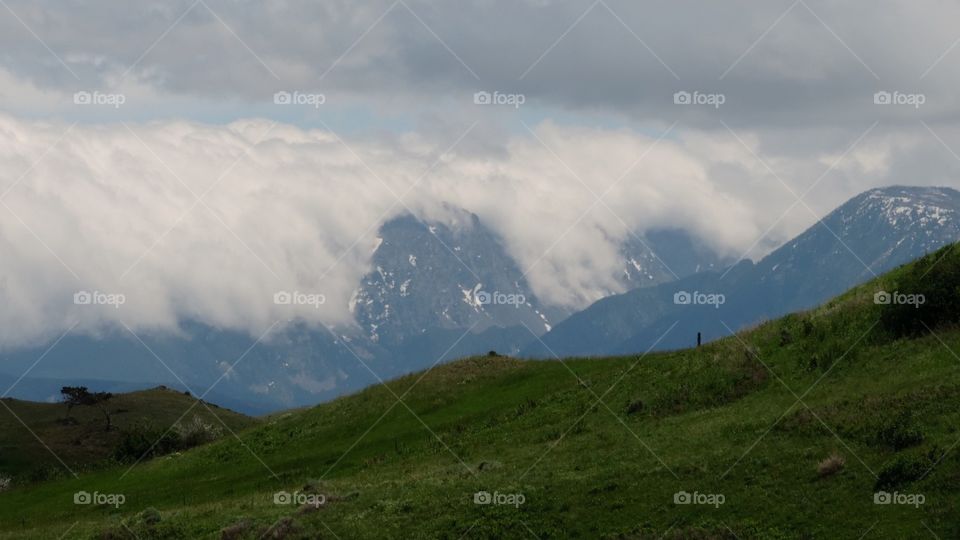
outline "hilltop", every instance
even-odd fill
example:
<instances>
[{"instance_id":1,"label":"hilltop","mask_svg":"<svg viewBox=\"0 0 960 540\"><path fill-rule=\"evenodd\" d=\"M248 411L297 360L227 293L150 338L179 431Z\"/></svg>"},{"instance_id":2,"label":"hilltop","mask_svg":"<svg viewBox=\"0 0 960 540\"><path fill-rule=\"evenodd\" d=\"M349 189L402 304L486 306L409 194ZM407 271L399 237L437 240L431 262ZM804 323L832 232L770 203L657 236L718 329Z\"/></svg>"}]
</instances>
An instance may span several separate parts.
<instances>
[{"instance_id":1,"label":"hilltop","mask_svg":"<svg viewBox=\"0 0 960 540\"><path fill-rule=\"evenodd\" d=\"M11 538L365 538L893 538L957 537L960 533L958 427L960 423L960 328L960 253L951 246L851 290L817 308L770 321L696 349L596 359L531 362L496 356L469 358L395 380L316 407L272 416L266 423L196 449L127 468L108 469L13 490L0 496L0 532ZM124 495L122 506L72 504L76 492ZM880 292L894 293L889 304L874 302ZM922 293L925 301L917 307L904 301ZM323 505L277 504L291 499Z\"/></svg>"},{"instance_id":2,"label":"hilltop","mask_svg":"<svg viewBox=\"0 0 960 540\"><path fill-rule=\"evenodd\" d=\"M123 441L132 433L156 439L168 428L178 423L182 430L199 423L209 426L212 432L226 433L256 425L256 419L201 401L187 394L161 386L152 389L116 394L104 404L112 426L107 432L104 412L98 406L76 406L69 411L65 403L44 403L5 398L0 405L0 475L13 478L14 484L36 481L70 474L67 468L76 472L109 464Z\"/></svg>"}]
</instances>

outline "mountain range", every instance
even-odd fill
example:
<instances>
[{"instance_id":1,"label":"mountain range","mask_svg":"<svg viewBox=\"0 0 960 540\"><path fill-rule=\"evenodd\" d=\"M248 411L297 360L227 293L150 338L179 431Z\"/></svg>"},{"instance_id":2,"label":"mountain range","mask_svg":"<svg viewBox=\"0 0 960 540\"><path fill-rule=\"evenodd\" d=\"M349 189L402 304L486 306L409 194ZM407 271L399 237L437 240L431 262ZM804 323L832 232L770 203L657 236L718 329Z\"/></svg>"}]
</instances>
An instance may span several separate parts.
<instances>
[{"instance_id":1,"label":"mountain range","mask_svg":"<svg viewBox=\"0 0 960 540\"><path fill-rule=\"evenodd\" d=\"M960 238L960 193L948 188L893 187L868 191L848 201L810 229L756 263L722 258L682 230L664 229L631 235L621 246L622 272L616 276L618 289L579 312L551 304L538 297L500 237L476 216L466 211L454 211L448 221L427 222L406 214L382 225L368 273L361 278L349 304L356 324L331 329L293 322L284 324L262 342L244 332L216 328L197 321L183 321L179 333L135 336L123 329L100 336L68 335L13 387L12 396L42 401L56 395L60 386L80 379L100 381L109 388L130 389L162 384L199 394L246 413L260 413L327 400L368 385L455 358L492 351L530 357L587 356L689 346L699 332L706 341L771 317L813 306L854 285ZM49 344L3 352L0 362L0 379L16 381L49 348ZM713 298L724 302L700 303Z\"/></svg>"},{"instance_id":2,"label":"mountain range","mask_svg":"<svg viewBox=\"0 0 960 540\"><path fill-rule=\"evenodd\" d=\"M705 341L725 336L735 330L795 311L811 308L849 288L914 259L960 239L960 193L948 188L891 187L871 190L854 197L795 238L757 262L744 260L725 270L704 272L654 287L637 289L608 297L573 315L523 350L525 356L589 356L616 353L641 352L652 348L665 349L695 345L698 332Z\"/></svg>"}]
</instances>

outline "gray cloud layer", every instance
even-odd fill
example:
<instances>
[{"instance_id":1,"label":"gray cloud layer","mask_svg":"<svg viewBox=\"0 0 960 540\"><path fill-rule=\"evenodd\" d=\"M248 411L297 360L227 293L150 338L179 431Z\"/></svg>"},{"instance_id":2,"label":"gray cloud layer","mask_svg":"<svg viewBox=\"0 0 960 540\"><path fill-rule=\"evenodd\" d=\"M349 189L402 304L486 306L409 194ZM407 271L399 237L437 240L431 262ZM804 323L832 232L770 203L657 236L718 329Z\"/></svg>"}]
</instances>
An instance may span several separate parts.
<instances>
[{"instance_id":1,"label":"gray cloud layer","mask_svg":"<svg viewBox=\"0 0 960 540\"><path fill-rule=\"evenodd\" d=\"M0 15L0 41L7 70L41 88L148 88L159 93L221 99L266 100L278 89L313 89L389 109L416 103L459 100L478 89L522 92L540 106L606 111L639 119L684 120L716 126L715 115L704 109L671 107L672 92L683 89L727 94L724 117L729 123L757 125L835 124L875 118L914 118L903 108L876 109L870 98L881 89L927 93L924 118L956 117L959 51L951 48L958 38L953 22L960 18L960 5L934 1L830 2L811 0L755 3L695 1L641 3L616 0L569 2L482 0L437 3L418 0L363 2L237 2L218 0L142 3L91 2L73 3L8 1L12 12Z\"/></svg>"}]
</instances>

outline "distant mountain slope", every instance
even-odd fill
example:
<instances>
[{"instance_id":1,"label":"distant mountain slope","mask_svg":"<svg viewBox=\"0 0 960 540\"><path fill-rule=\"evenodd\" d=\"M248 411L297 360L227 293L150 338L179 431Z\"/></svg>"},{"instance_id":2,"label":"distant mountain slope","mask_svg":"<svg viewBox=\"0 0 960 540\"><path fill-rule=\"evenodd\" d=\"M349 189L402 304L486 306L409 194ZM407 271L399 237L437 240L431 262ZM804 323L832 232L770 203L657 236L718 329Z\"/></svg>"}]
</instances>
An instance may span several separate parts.
<instances>
[{"instance_id":1,"label":"distant mountain slope","mask_svg":"<svg viewBox=\"0 0 960 540\"><path fill-rule=\"evenodd\" d=\"M678 229L653 229L640 236L630 234L620 250L624 261L624 271L620 282L622 286L628 289L653 286L701 272L723 268L736 261L718 255L686 232Z\"/></svg>"},{"instance_id":2,"label":"distant mountain slope","mask_svg":"<svg viewBox=\"0 0 960 540\"><path fill-rule=\"evenodd\" d=\"M939 317L907 307L907 315L924 319L937 334L900 335L879 320L899 309L872 303L875 290L902 290L942 254L892 272L808 312L791 315L697 349L586 360L527 362L501 357L468 358L394 380L320 406L272 416L265 423L218 442L133 468L102 470L37 485L19 484L0 496L0 536L12 538L158 538L544 538L669 539L960 538L960 510L956 495L960 461L955 449L960 411L960 384L953 350L960 349L957 302L960 250L952 250L931 276L929 289L955 291L929 305ZM118 507L69 504L76 491L125 494L127 503Z\"/></svg>"},{"instance_id":3,"label":"distant mountain slope","mask_svg":"<svg viewBox=\"0 0 960 540\"><path fill-rule=\"evenodd\" d=\"M475 334L491 329L480 349L460 348L461 352L473 354L490 349L512 354L531 338L530 333L542 334L571 313L567 310L550 305L536 296L518 264L507 252L501 241L476 215L459 211L450 223L424 222L408 215L396 218L382 225L371 264L372 269L362 280L351 301L351 309L364 334L372 341L391 348L399 347L407 357L436 349L438 342L449 348L448 331L460 329L460 335L468 329ZM723 260L683 232L675 230L654 230L643 237L632 235L622 244L623 272L616 277L624 289L654 285L722 265Z\"/></svg>"},{"instance_id":4,"label":"distant mountain slope","mask_svg":"<svg viewBox=\"0 0 960 540\"><path fill-rule=\"evenodd\" d=\"M726 272L699 273L668 284L608 297L573 315L524 349L523 354L529 356L584 356L643 351L655 344L659 348L675 348L693 344L699 331L705 339L714 339L746 325L816 305L848 288L960 238L960 193L950 188L898 187L871 190L852 198L806 231L757 263L742 261ZM673 295L684 291L690 293L722 294L725 301L722 305L677 305Z\"/></svg>"},{"instance_id":5,"label":"distant mountain slope","mask_svg":"<svg viewBox=\"0 0 960 540\"><path fill-rule=\"evenodd\" d=\"M351 308L358 323L372 341L394 346L412 337L436 329L465 329L473 327L478 333L492 326L506 327L526 325L536 332L548 331L552 316L560 318L567 314L546 306L536 297L517 264L505 251L499 239L472 214L461 214L457 223L425 223L409 215L391 220L380 229L379 243L371 263L373 270L364 277L351 302Z\"/></svg>"},{"instance_id":6,"label":"distant mountain slope","mask_svg":"<svg viewBox=\"0 0 960 540\"><path fill-rule=\"evenodd\" d=\"M372 257L370 272L361 279L349 306L358 324L334 328L294 323L283 324L251 349L257 339L243 332L219 328L193 321L181 321L179 332L130 334L123 328L108 330L101 336L69 335L45 355L48 344L0 352L0 378L14 380L29 369L29 379L16 386L13 396L43 400L57 391L58 385L79 384L79 380L97 379L100 386L126 390L156 383L201 393L217 383L208 397L245 413L256 414L329 400L376 382L430 366L435 362L491 351L513 355L536 334L542 334L570 313L539 300L496 234L471 213L453 210L449 222L424 222L406 215L384 223L378 234L380 241ZM679 275L719 264L715 255L679 231L654 231L644 238L630 237L622 249L624 271L619 277L624 289L673 279L673 272ZM44 361L32 366L42 354Z\"/></svg>"},{"instance_id":7,"label":"distant mountain slope","mask_svg":"<svg viewBox=\"0 0 960 540\"><path fill-rule=\"evenodd\" d=\"M226 330L195 322L185 321L178 333L140 333L136 337L124 329L109 331L100 336L70 335L44 355L47 346L6 351L0 354L0 364L8 375L15 378L29 369L30 378L56 380L72 385L81 380L117 381L117 388L128 388L127 383L136 383L142 387L144 381L180 389L188 389L198 395L213 387L207 397L227 406L253 415L332 398L377 381L353 354L358 355L376 372L386 378L403 373L386 360L385 351L349 329L339 329L336 336L326 329L294 323L278 326L260 342L245 332ZM30 384L22 388L18 384L10 395L16 397L36 395Z\"/></svg>"}]
</instances>

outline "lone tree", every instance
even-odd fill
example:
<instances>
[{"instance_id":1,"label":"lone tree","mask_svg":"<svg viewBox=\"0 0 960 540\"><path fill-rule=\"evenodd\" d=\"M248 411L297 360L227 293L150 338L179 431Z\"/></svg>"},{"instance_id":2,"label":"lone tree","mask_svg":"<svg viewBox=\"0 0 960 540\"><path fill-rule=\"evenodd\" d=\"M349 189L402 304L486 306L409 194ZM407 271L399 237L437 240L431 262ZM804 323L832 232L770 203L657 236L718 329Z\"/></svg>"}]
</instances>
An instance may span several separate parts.
<instances>
[{"instance_id":1,"label":"lone tree","mask_svg":"<svg viewBox=\"0 0 960 540\"><path fill-rule=\"evenodd\" d=\"M104 416L106 424L105 431L110 431L112 426L111 417L105 403L112 398L114 394L107 392L89 392L87 387L80 386L76 387L66 386L61 388L61 393L68 408L67 415L68 418L73 407L80 406L94 406L98 407Z\"/></svg>"}]
</instances>

